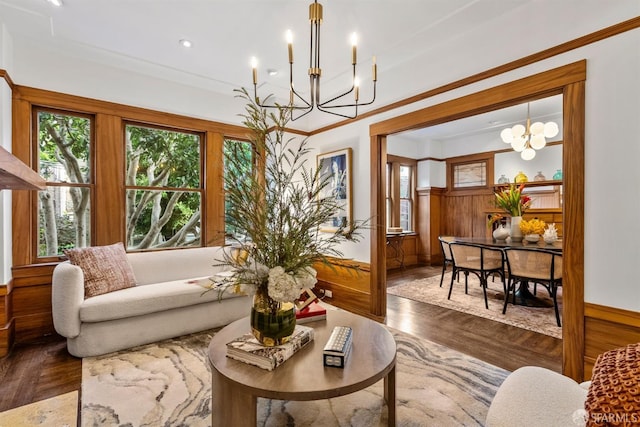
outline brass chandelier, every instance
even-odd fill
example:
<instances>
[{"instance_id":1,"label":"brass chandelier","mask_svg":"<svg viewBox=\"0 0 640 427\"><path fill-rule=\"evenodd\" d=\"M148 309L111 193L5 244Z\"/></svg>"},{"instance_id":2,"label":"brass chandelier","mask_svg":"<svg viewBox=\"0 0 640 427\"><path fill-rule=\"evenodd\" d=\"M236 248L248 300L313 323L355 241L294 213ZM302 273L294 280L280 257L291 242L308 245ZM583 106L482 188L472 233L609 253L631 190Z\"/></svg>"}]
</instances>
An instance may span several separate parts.
<instances>
[{"instance_id":1,"label":"brass chandelier","mask_svg":"<svg viewBox=\"0 0 640 427\"><path fill-rule=\"evenodd\" d=\"M372 99L367 102L361 102L359 98L359 80L356 74L357 52L356 45L357 41L356 34L352 34L352 87L341 94L326 100L321 100L320 80L322 72L320 65L320 29L323 18L323 6L315 0L309 7L310 39L309 67L308 71L310 86L310 98L306 99L294 88L293 77L293 37L291 31L287 31L288 54L290 75L289 84L289 102L287 107L291 109L291 119L295 120L308 114L315 108L323 112L351 119L358 116L358 107L372 104L375 100L376 94L377 70L376 59L374 55L372 69L373 93ZM258 101L257 90L257 58L252 58L254 96ZM353 92L353 103L342 99ZM262 108L276 108L278 105L267 105L259 103Z\"/></svg>"}]
</instances>

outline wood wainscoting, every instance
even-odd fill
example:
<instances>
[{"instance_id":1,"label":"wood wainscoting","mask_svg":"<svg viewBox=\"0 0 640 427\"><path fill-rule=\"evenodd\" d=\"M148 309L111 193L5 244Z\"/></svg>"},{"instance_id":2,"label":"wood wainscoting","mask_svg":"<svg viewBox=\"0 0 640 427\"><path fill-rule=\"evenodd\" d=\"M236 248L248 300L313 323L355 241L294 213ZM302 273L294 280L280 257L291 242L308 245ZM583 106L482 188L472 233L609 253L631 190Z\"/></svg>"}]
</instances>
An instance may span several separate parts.
<instances>
[{"instance_id":1,"label":"wood wainscoting","mask_svg":"<svg viewBox=\"0 0 640 427\"><path fill-rule=\"evenodd\" d=\"M51 291L51 280L54 264L40 264L17 268L13 268L13 280L8 284L0 287L0 357L5 356L10 350L14 343L27 343L39 341L41 338L55 334L52 316Z\"/></svg>"},{"instance_id":2,"label":"wood wainscoting","mask_svg":"<svg viewBox=\"0 0 640 427\"><path fill-rule=\"evenodd\" d=\"M11 295L12 285L11 283L4 285L4 284L0 286L0 357L7 355L14 341L14 333L15 329L13 320L11 314Z\"/></svg>"},{"instance_id":3,"label":"wood wainscoting","mask_svg":"<svg viewBox=\"0 0 640 427\"><path fill-rule=\"evenodd\" d=\"M480 190L456 191L449 192L445 195L443 202L442 213L443 217L441 234L451 236L478 237L482 237L486 236L488 228L485 213L493 204L494 198L494 192L490 189L484 189Z\"/></svg>"},{"instance_id":4,"label":"wood wainscoting","mask_svg":"<svg viewBox=\"0 0 640 427\"><path fill-rule=\"evenodd\" d=\"M592 369L597 357L604 352L610 350L630 344L640 342L640 312L636 312L589 303L585 303L585 343L584 366L584 379L590 379L592 374Z\"/></svg>"},{"instance_id":5,"label":"wood wainscoting","mask_svg":"<svg viewBox=\"0 0 640 427\"><path fill-rule=\"evenodd\" d=\"M442 251L438 239L446 219L443 214L443 201L446 188L438 187L425 187L417 189L417 212L416 229L418 233L417 252L417 261L419 264L432 265L442 264Z\"/></svg>"},{"instance_id":6,"label":"wood wainscoting","mask_svg":"<svg viewBox=\"0 0 640 427\"><path fill-rule=\"evenodd\" d=\"M361 315L379 321L384 321L386 314L381 316L376 316L372 314L371 303L371 279L370 264L357 261L335 258L331 258L328 265L320 262L316 263L314 267L317 271L317 276L318 282L315 287L314 291L318 296L322 296L324 291L329 290L332 294L332 298L324 297L326 302L335 306Z\"/></svg>"},{"instance_id":7,"label":"wood wainscoting","mask_svg":"<svg viewBox=\"0 0 640 427\"><path fill-rule=\"evenodd\" d=\"M3 326L0 329L0 357L7 354L14 343L25 343L37 341L43 337L49 336L55 333L52 316L51 297L51 276L56 263L49 263L12 268L13 278L10 284L0 287L0 321Z\"/></svg>"}]
</instances>

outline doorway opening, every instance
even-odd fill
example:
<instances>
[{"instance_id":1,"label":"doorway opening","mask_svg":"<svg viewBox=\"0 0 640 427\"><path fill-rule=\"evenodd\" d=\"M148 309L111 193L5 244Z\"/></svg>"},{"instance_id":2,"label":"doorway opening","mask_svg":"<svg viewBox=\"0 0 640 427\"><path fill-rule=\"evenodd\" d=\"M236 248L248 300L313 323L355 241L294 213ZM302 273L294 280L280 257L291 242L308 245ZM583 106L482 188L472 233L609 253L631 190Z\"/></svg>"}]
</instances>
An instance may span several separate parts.
<instances>
[{"instance_id":1,"label":"doorway opening","mask_svg":"<svg viewBox=\"0 0 640 427\"><path fill-rule=\"evenodd\" d=\"M386 209L385 192L388 136L415 129L419 129L519 104L523 102L562 94L563 150L562 170L564 175L563 218L564 261L563 266L563 337L563 374L582 381L584 370L584 231L584 124L586 60L571 64L455 99L374 124L370 126L372 185L371 218L375 218L375 225L372 229L371 266L371 305L373 314L385 316L386 310ZM437 235L427 235L428 248L437 248Z\"/></svg>"}]
</instances>

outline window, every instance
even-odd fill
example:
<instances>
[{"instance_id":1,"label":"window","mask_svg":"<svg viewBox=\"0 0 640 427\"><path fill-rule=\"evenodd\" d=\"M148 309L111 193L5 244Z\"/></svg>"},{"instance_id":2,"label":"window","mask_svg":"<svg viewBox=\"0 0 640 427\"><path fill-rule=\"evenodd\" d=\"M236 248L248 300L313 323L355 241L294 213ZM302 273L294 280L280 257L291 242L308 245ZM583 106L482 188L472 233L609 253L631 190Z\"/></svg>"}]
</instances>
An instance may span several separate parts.
<instances>
[{"instance_id":1,"label":"window","mask_svg":"<svg viewBox=\"0 0 640 427\"><path fill-rule=\"evenodd\" d=\"M493 153L480 153L447 159L446 163L447 167L447 185L450 191L454 191L477 190L483 188L488 188L493 185L494 163L494 158Z\"/></svg>"},{"instance_id":2,"label":"window","mask_svg":"<svg viewBox=\"0 0 640 427\"><path fill-rule=\"evenodd\" d=\"M413 201L412 166L400 165L399 171L400 179L399 192L400 208L399 221L400 227L404 230L413 230L413 217L412 219Z\"/></svg>"},{"instance_id":3,"label":"window","mask_svg":"<svg viewBox=\"0 0 640 427\"><path fill-rule=\"evenodd\" d=\"M91 246L91 218L93 171L91 159L93 132L93 119L90 117L43 109L35 109L34 111L38 152L38 171L47 183L47 190L38 192L38 242L37 257L49 257L61 255L64 249Z\"/></svg>"},{"instance_id":4,"label":"window","mask_svg":"<svg viewBox=\"0 0 640 427\"><path fill-rule=\"evenodd\" d=\"M226 160L224 163L224 168L225 176L229 176L229 169L234 167L238 169L239 174L234 174L234 176L244 176L249 180L253 171L253 149L251 143L244 141L225 139L224 146L225 159L227 158L227 154L234 153L234 158L242 160L240 163L231 165ZM228 212L229 207L227 202L225 199L225 236L238 235L241 231L236 228L235 225L230 222ZM244 183L240 182L236 185L241 185Z\"/></svg>"},{"instance_id":5,"label":"window","mask_svg":"<svg viewBox=\"0 0 640 427\"><path fill-rule=\"evenodd\" d=\"M388 155L386 191L386 206L387 214L386 219L387 227L401 227L403 231L413 231L415 227L414 220L414 213L415 205L414 201L415 185L416 161L412 159L396 156Z\"/></svg>"},{"instance_id":6,"label":"window","mask_svg":"<svg viewBox=\"0 0 640 427\"><path fill-rule=\"evenodd\" d=\"M392 193L393 195L391 183L392 164L387 162L386 167L386 224L387 228L392 227Z\"/></svg>"},{"instance_id":7,"label":"window","mask_svg":"<svg viewBox=\"0 0 640 427\"><path fill-rule=\"evenodd\" d=\"M455 188L487 186L487 167L486 162L482 161L483 162L478 162L462 164L457 164L453 166L453 185Z\"/></svg>"},{"instance_id":8,"label":"window","mask_svg":"<svg viewBox=\"0 0 640 427\"><path fill-rule=\"evenodd\" d=\"M125 173L126 203L126 233L127 249L134 250L201 245L202 178L201 153L202 139L199 134L142 126L128 123L125 127L126 159Z\"/></svg>"}]
</instances>

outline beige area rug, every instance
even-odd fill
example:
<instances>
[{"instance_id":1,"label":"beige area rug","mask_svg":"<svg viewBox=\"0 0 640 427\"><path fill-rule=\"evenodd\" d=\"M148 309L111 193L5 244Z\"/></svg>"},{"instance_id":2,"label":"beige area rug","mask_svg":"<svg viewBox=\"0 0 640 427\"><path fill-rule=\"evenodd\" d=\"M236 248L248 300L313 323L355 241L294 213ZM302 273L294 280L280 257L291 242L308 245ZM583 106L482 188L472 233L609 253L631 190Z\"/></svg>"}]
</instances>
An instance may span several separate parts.
<instances>
[{"instance_id":1,"label":"beige area rug","mask_svg":"<svg viewBox=\"0 0 640 427\"><path fill-rule=\"evenodd\" d=\"M78 393L76 390L62 395L29 404L0 413L0 427L74 427L77 425Z\"/></svg>"},{"instance_id":2,"label":"beige area rug","mask_svg":"<svg viewBox=\"0 0 640 427\"><path fill-rule=\"evenodd\" d=\"M194 427L211 425L211 376L206 351L214 331L209 331L98 357L86 358L82 360L82 393L81 426L185 426ZM399 426L482 426L490 403L498 387L506 377L507 371L445 347L395 330L391 330L397 342L397 420ZM387 412L382 397L382 381L364 390L334 399L308 402L300 402L258 399L258 426L353 426L366 427L387 425Z\"/></svg>"},{"instance_id":3,"label":"beige area rug","mask_svg":"<svg viewBox=\"0 0 640 427\"><path fill-rule=\"evenodd\" d=\"M538 284L537 297L546 301L551 307L529 307L508 303L506 314L502 314L504 299L502 283L497 276L494 283L490 277L487 292L489 309L485 309L483 293L477 277L473 273L469 275L468 295L464 291L464 275L460 275L460 281L454 281L451 299L447 299L451 277L451 273L447 272L444 277L443 286L439 288L440 276L434 276L387 288L387 294L394 295L467 313L558 338L562 338L562 328L557 326L552 300L544 287ZM558 300L560 313L562 314L562 287L558 287Z\"/></svg>"}]
</instances>

